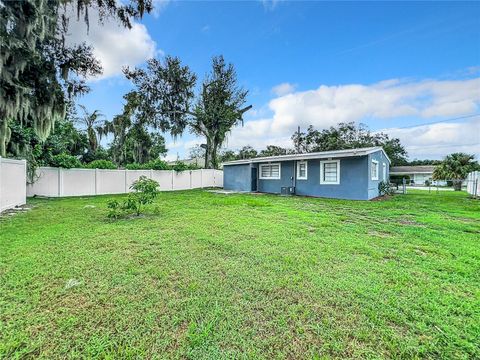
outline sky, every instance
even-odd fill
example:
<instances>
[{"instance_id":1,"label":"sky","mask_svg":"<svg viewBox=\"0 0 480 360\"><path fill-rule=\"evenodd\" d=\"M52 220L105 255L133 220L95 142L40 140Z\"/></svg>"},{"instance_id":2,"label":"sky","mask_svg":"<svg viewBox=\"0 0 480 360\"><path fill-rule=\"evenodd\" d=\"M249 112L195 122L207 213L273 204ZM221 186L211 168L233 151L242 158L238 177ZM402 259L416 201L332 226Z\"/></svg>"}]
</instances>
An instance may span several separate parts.
<instances>
[{"instance_id":1,"label":"sky","mask_svg":"<svg viewBox=\"0 0 480 360\"><path fill-rule=\"evenodd\" d=\"M475 154L480 159L480 2L370 2L208 1L154 1L156 11L135 22L131 30L123 29L110 19L100 25L91 14L89 32L82 22L71 21L68 42L85 41L93 46L94 52L105 70L100 77L88 80L93 91L77 100L91 110L98 109L110 119L122 111L123 95L133 88L121 73L122 65L144 67L146 59L153 57L161 59L166 55L177 56L201 78L210 70L212 56L221 55L235 66L240 85L249 91L248 102L254 108L245 114L245 125L234 127L224 147L235 151L248 144L259 150L271 144L292 148L290 137L299 125L304 131L310 125L322 129L347 121L367 124L372 131L383 131L401 140L411 159L440 159L450 153L460 151ZM167 159L188 158L190 148L205 141L187 132L175 141L165 134L168 150Z\"/></svg>"}]
</instances>

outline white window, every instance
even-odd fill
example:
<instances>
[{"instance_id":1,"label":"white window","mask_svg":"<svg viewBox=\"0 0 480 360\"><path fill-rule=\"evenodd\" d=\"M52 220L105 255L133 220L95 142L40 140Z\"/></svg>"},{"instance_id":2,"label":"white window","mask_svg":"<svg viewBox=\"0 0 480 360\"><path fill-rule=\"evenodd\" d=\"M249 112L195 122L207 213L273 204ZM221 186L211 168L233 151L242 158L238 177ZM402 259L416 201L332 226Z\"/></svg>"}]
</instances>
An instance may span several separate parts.
<instances>
[{"instance_id":1,"label":"white window","mask_svg":"<svg viewBox=\"0 0 480 360\"><path fill-rule=\"evenodd\" d=\"M379 168L378 161L374 160L372 160L371 167L371 180L378 180L379 170Z\"/></svg>"},{"instance_id":2,"label":"white window","mask_svg":"<svg viewBox=\"0 0 480 360\"><path fill-rule=\"evenodd\" d=\"M308 170L307 165L307 161L301 161L297 162L297 179L302 180L307 180Z\"/></svg>"},{"instance_id":3,"label":"white window","mask_svg":"<svg viewBox=\"0 0 480 360\"><path fill-rule=\"evenodd\" d=\"M281 164L278 163L274 164L261 164L260 167L260 179L280 179L281 177L281 170L280 165Z\"/></svg>"},{"instance_id":4,"label":"white window","mask_svg":"<svg viewBox=\"0 0 480 360\"><path fill-rule=\"evenodd\" d=\"M384 162L383 164L383 180L386 181L387 179L387 166Z\"/></svg>"},{"instance_id":5,"label":"white window","mask_svg":"<svg viewBox=\"0 0 480 360\"><path fill-rule=\"evenodd\" d=\"M320 184L340 184L340 160L328 160L326 161L320 161Z\"/></svg>"}]
</instances>

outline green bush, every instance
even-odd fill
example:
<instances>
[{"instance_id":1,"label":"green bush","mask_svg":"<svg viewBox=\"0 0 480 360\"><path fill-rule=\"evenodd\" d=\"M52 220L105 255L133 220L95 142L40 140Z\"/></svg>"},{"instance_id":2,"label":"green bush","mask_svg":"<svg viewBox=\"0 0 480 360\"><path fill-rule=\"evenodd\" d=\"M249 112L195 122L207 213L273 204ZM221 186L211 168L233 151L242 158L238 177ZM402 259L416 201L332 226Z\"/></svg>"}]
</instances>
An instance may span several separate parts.
<instances>
[{"instance_id":1,"label":"green bush","mask_svg":"<svg viewBox=\"0 0 480 360\"><path fill-rule=\"evenodd\" d=\"M141 176L138 180L134 181L130 188L133 191L128 194L127 199L122 203L120 203L116 200L109 201L107 205L109 211L107 215L109 218L116 219L123 215L133 213L138 216L140 215L145 206L152 203L159 193L159 183L156 181L143 176Z\"/></svg>"},{"instance_id":2,"label":"green bush","mask_svg":"<svg viewBox=\"0 0 480 360\"><path fill-rule=\"evenodd\" d=\"M187 164L183 162L179 161L178 161L172 166L171 167L172 169L178 172L189 170L196 170L200 168L197 165L193 164Z\"/></svg>"},{"instance_id":3,"label":"green bush","mask_svg":"<svg viewBox=\"0 0 480 360\"><path fill-rule=\"evenodd\" d=\"M183 163L185 162L177 161L174 165L170 165L162 160L158 159L156 160L152 160L144 164L132 163L126 165L126 169L131 170L174 170L179 172L181 171L201 169L196 165Z\"/></svg>"},{"instance_id":4,"label":"green bush","mask_svg":"<svg viewBox=\"0 0 480 360\"><path fill-rule=\"evenodd\" d=\"M112 161L108 160L95 160L85 165L85 168L94 169L117 169L117 167Z\"/></svg>"},{"instance_id":5,"label":"green bush","mask_svg":"<svg viewBox=\"0 0 480 360\"><path fill-rule=\"evenodd\" d=\"M394 190L391 188L390 183L385 181L381 181L378 186L379 192L379 193L381 196L386 195L392 195L394 194Z\"/></svg>"},{"instance_id":6,"label":"green bush","mask_svg":"<svg viewBox=\"0 0 480 360\"><path fill-rule=\"evenodd\" d=\"M68 169L73 168L82 168L83 166L79 159L77 157L70 155L66 153L60 153L62 154L54 155L52 158L50 165L55 167L66 168Z\"/></svg>"},{"instance_id":7,"label":"green bush","mask_svg":"<svg viewBox=\"0 0 480 360\"><path fill-rule=\"evenodd\" d=\"M154 160L152 160L144 164L144 169L163 170L169 170L170 168L170 166L165 161L158 159Z\"/></svg>"},{"instance_id":8,"label":"green bush","mask_svg":"<svg viewBox=\"0 0 480 360\"><path fill-rule=\"evenodd\" d=\"M119 218L122 213L123 210L121 204L116 200L111 200L107 202L107 207L109 211L107 215L108 218L115 219Z\"/></svg>"},{"instance_id":9,"label":"green bush","mask_svg":"<svg viewBox=\"0 0 480 360\"><path fill-rule=\"evenodd\" d=\"M124 167L128 170L140 170L144 169L143 165L145 164L132 163L130 164L128 164Z\"/></svg>"}]
</instances>

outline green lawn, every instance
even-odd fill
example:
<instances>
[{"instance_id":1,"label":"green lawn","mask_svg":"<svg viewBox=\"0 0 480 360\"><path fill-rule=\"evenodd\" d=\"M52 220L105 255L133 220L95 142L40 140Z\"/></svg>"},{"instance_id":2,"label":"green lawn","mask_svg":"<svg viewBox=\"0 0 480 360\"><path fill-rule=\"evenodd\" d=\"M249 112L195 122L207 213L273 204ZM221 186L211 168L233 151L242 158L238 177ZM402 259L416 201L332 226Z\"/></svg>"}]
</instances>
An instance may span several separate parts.
<instances>
[{"instance_id":1,"label":"green lawn","mask_svg":"<svg viewBox=\"0 0 480 360\"><path fill-rule=\"evenodd\" d=\"M480 201L468 199L465 193L415 193L397 196L387 201L363 202L263 195L222 195L199 190L162 193L148 215L141 218L112 222L106 219L106 202L113 197L102 197L31 200L32 211L0 219L0 358L190 358L195 359L244 358L449 358L480 358ZM79 283L75 286L65 286L72 279Z\"/></svg>"}]
</instances>

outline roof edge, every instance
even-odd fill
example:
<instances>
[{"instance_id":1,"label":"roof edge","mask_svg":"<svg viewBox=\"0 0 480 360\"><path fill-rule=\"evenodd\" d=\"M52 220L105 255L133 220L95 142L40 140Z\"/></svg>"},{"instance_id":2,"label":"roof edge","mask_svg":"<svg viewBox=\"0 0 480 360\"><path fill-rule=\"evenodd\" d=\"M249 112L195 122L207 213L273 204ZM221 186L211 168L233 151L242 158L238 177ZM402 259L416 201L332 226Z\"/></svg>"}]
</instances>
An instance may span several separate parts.
<instances>
[{"instance_id":1,"label":"roof edge","mask_svg":"<svg viewBox=\"0 0 480 360\"><path fill-rule=\"evenodd\" d=\"M339 150L319 152L310 153L294 154L275 156L236 160L222 163L223 166L257 163L263 162L282 161L300 160L309 159L336 157L346 157L365 156L378 151L382 151L391 165L391 161L390 159L383 148L383 147L378 146L376 147L371 147Z\"/></svg>"}]
</instances>

